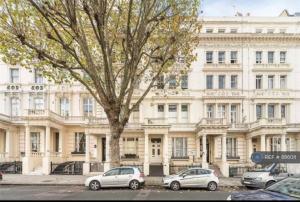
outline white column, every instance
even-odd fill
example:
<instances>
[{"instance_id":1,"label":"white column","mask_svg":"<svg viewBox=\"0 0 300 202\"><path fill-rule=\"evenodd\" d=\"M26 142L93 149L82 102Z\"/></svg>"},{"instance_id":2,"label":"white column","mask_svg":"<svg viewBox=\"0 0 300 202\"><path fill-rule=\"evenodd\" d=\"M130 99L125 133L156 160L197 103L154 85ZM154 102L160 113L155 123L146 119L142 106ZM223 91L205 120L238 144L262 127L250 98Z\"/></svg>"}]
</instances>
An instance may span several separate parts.
<instances>
[{"instance_id":1,"label":"white column","mask_svg":"<svg viewBox=\"0 0 300 202\"><path fill-rule=\"evenodd\" d=\"M169 175L169 156L168 154L169 150L168 137L168 133L167 133L165 134L164 135L164 149L163 147L164 154L163 158L164 164L163 169L164 175Z\"/></svg>"},{"instance_id":2,"label":"white column","mask_svg":"<svg viewBox=\"0 0 300 202\"><path fill-rule=\"evenodd\" d=\"M7 129L5 133L6 134L5 141L5 152L8 158L12 156L11 152L12 150L12 143L11 138L12 140L12 135L9 129Z\"/></svg>"},{"instance_id":3,"label":"white column","mask_svg":"<svg viewBox=\"0 0 300 202\"><path fill-rule=\"evenodd\" d=\"M222 134L222 161L223 163L227 161L227 156L226 158L227 154L227 152L226 148L227 150L226 145L226 134Z\"/></svg>"},{"instance_id":4,"label":"white column","mask_svg":"<svg viewBox=\"0 0 300 202\"><path fill-rule=\"evenodd\" d=\"M269 118L268 115L268 104L265 104L265 113L263 117L264 118L268 119Z\"/></svg>"},{"instance_id":5,"label":"white column","mask_svg":"<svg viewBox=\"0 0 300 202\"><path fill-rule=\"evenodd\" d=\"M106 171L110 169L110 137L111 139L110 133L107 133L106 135L105 146L106 144L105 148L106 146L105 150L106 154L105 152L106 155L105 156L106 160L104 164L104 171Z\"/></svg>"},{"instance_id":6,"label":"white column","mask_svg":"<svg viewBox=\"0 0 300 202\"><path fill-rule=\"evenodd\" d=\"M149 174L149 137L148 133L145 133L144 149L144 172L145 176L148 176Z\"/></svg>"},{"instance_id":7,"label":"white column","mask_svg":"<svg viewBox=\"0 0 300 202\"><path fill-rule=\"evenodd\" d=\"M50 174L51 170L51 162L50 164L51 159L50 155L51 147L51 130L50 126L47 125L45 129L45 153L43 159L43 174L48 175Z\"/></svg>"},{"instance_id":8,"label":"white column","mask_svg":"<svg viewBox=\"0 0 300 202\"><path fill-rule=\"evenodd\" d=\"M31 151L30 144L31 146L30 139L30 128L27 124L25 127L25 156L28 157L30 156L31 152Z\"/></svg>"},{"instance_id":9,"label":"white column","mask_svg":"<svg viewBox=\"0 0 300 202\"><path fill-rule=\"evenodd\" d=\"M268 136L270 137L266 137L266 146L265 150L268 151L270 151L270 138L272 137Z\"/></svg>"},{"instance_id":10,"label":"white column","mask_svg":"<svg viewBox=\"0 0 300 202\"><path fill-rule=\"evenodd\" d=\"M57 131L59 132L59 151L61 158L63 155L63 135L62 130Z\"/></svg>"},{"instance_id":11,"label":"white column","mask_svg":"<svg viewBox=\"0 0 300 202\"><path fill-rule=\"evenodd\" d=\"M247 160L249 162L251 162L251 157L253 149L252 140L251 136L250 138L247 139L247 149L248 153L246 161Z\"/></svg>"},{"instance_id":12,"label":"white column","mask_svg":"<svg viewBox=\"0 0 300 202\"><path fill-rule=\"evenodd\" d=\"M46 133L45 138L45 156L48 157L50 156L50 151L51 137L50 126L46 126L46 130L45 135Z\"/></svg>"},{"instance_id":13,"label":"white column","mask_svg":"<svg viewBox=\"0 0 300 202\"><path fill-rule=\"evenodd\" d=\"M180 123L182 119L181 116L181 103L177 104L177 112L178 110L177 117L177 123Z\"/></svg>"},{"instance_id":14,"label":"white column","mask_svg":"<svg viewBox=\"0 0 300 202\"><path fill-rule=\"evenodd\" d=\"M286 151L286 133L282 133L284 134L281 134L281 151Z\"/></svg>"},{"instance_id":15,"label":"white column","mask_svg":"<svg viewBox=\"0 0 300 202\"><path fill-rule=\"evenodd\" d=\"M260 144L260 151L266 151L265 146L266 141L265 140L265 134L264 134L260 136L260 141L261 139Z\"/></svg>"},{"instance_id":16,"label":"white column","mask_svg":"<svg viewBox=\"0 0 300 202\"><path fill-rule=\"evenodd\" d=\"M207 154L206 141L206 136L208 135L204 134L202 136L202 168L208 168L207 158Z\"/></svg>"},{"instance_id":17,"label":"white column","mask_svg":"<svg viewBox=\"0 0 300 202\"><path fill-rule=\"evenodd\" d=\"M226 134L222 134L222 161L220 169L224 177L229 177L229 166L227 162L227 158L226 154L227 156L226 139Z\"/></svg>"},{"instance_id":18,"label":"white column","mask_svg":"<svg viewBox=\"0 0 300 202\"><path fill-rule=\"evenodd\" d=\"M90 134L87 133L86 136L86 145L85 158L85 162L88 163L90 162Z\"/></svg>"},{"instance_id":19,"label":"white column","mask_svg":"<svg viewBox=\"0 0 300 202\"><path fill-rule=\"evenodd\" d=\"M86 175L90 173L90 135L87 131L85 134L86 135L86 139L84 140L86 140L85 145L86 143L85 148L85 161L83 165L83 175Z\"/></svg>"},{"instance_id":20,"label":"white column","mask_svg":"<svg viewBox=\"0 0 300 202\"><path fill-rule=\"evenodd\" d=\"M198 134L196 136L196 141L195 139L196 143L196 159L200 159L200 138Z\"/></svg>"}]
</instances>

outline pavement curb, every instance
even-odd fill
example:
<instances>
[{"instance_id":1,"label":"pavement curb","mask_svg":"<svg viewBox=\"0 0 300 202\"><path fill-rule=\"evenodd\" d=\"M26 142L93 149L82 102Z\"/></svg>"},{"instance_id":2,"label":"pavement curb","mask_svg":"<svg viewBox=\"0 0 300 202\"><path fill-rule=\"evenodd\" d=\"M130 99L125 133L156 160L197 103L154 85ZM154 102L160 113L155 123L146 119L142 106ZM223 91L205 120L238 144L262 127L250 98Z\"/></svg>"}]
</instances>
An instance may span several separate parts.
<instances>
[{"instance_id":1,"label":"pavement curb","mask_svg":"<svg viewBox=\"0 0 300 202\"><path fill-rule=\"evenodd\" d=\"M15 183L0 183L0 186L6 185L10 185L25 186L84 186L84 184L49 184L45 183L37 184L39 183L35 184ZM223 187L234 188L245 187L242 185L234 186L224 185L220 185L217 187ZM152 186L159 187L163 187L162 185L152 184L148 184L144 186Z\"/></svg>"}]
</instances>

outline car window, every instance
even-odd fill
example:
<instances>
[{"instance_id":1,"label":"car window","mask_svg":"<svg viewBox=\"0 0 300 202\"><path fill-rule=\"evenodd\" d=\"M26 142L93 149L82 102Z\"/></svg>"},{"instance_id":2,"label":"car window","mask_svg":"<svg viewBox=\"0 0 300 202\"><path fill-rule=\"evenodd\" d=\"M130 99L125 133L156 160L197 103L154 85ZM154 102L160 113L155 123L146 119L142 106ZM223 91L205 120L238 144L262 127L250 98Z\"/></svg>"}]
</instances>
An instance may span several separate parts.
<instances>
[{"instance_id":1,"label":"car window","mask_svg":"<svg viewBox=\"0 0 300 202\"><path fill-rule=\"evenodd\" d=\"M120 173L120 175L123 175L134 174L134 170L131 168L121 168Z\"/></svg>"},{"instance_id":2,"label":"car window","mask_svg":"<svg viewBox=\"0 0 300 202\"><path fill-rule=\"evenodd\" d=\"M209 170L199 169L197 170L198 174L199 175L203 175L210 174L210 171Z\"/></svg>"},{"instance_id":3,"label":"car window","mask_svg":"<svg viewBox=\"0 0 300 202\"><path fill-rule=\"evenodd\" d=\"M274 184L267 188L266 190L273 192L275 192L279 193L293 197L300 198L300 178L287 178Z\"/></svg>"},{"instance_id":4,"label":"car window","mask_svg":"<svg viewBox=\"0 0 300 202\"><path fill-rule=\"evenodd\" d=\"M185 175L197 175L197 170L195 169L191 169L193 170L189 170L183 173Z\"/></svg>"},{"instance_id":5,"label":"car window","mask_svg":"<svg viewBox=\"0 0 300 202\"><path fill-rule=\"evenodd\" d=\"M105 173L105 176L110 176L119 175L119 169L113 169Z\"/></svg>"}]
</instances>

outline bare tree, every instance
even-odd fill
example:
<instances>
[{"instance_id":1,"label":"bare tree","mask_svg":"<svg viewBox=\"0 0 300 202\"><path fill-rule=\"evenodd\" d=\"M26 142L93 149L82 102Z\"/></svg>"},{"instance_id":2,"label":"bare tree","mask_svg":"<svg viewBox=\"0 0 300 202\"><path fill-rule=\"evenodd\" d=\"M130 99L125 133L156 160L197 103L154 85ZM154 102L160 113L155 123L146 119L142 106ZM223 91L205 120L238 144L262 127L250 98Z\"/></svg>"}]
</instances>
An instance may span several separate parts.
<instances>
[{"instance_id":1,"label":"bare tree","mask_svg":"<svg viewBox=\"0 0 300 202\"><path fill-rule=\"evenodd\" d=\"M0 0L0 38L1 42L0 51L5 62L13 64L19 64L27 68L37 68L42 70L45 76L58 83L69 82L74 79L83 84L96 101L103 107L109 122L111 134L110 144L111 166L118 166L120 162L119 139L129 118L131 113L142 101L156 82L160 75L171 71L178 55L185 58L185 64L180 67L181 70L186 70L194 59L193 50L198 42L197 35L201 27L198 19L199 0L66 0ZM140 82L146 85L136 102L132 104L132 98Z\"/></svg>"}]
</instances>

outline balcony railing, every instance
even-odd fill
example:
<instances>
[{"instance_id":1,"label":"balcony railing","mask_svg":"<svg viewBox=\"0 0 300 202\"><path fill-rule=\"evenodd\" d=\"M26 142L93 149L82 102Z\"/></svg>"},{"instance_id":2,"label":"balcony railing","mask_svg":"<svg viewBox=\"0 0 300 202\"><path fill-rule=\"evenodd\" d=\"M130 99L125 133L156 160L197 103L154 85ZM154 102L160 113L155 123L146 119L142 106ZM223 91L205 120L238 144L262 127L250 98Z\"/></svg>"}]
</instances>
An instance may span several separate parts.
<instances>
[{"instance_id":1,"label":"balcony railing","mask_svg":"<svg viewBox=\"0 0 300 202\"><path fill-rule=\"evenodd\" d=\"M254 64L252 71L290 71L293 69L290 66L290 64L283 63L281 64Z\"/></svg>"},{"instance_id":2,"label":"balcony railing","mask_svg":"<svg viewBox=\"0 0 300 202\"><path fill-rule=\"evenodd\" d=\"M5 159L7 154L6 152L0 152L0 159Z\"/></svg>"},{"instance_id":3,"label":"balcony railing","mask_svg":"<svg viewBox=\"0 0 300 202\"><path fill-rule=\"evenodd\" d=\"M285 119L277 118L262 118L258 120L249 124L250 129L251 128L254 128L265 125L284 125L286 124L286 120Z\"/></svg>"},{"instance_id":4,"label":"balcony railing","mask_svg":"<svg viewBox=\"0 0 300 202\"><path fill-rule=\"evenodd\" d=\"M203 72L204 71L224 71L228 70L229 71L238 70L242 70L241 65L241 64L236 63L230 64L232 63L227 64L225 63L219 64L208 63L204 64Z\"/></svg>"},{"instance_id":5,"label":"balcony railing","mask_svg":"<svg viewBox=\"0 0 300 202\"><path fill-rule=\"evenodd\" d=\"M31 152L31 157L43 157L44 155L44 153L42 152Z\"/></svg>"},{"instance_id":6,"label":"balcony railing","mask_svg":"<svg viewBox=\"0 0 300 202\"><path fill-rule=\"evenodd\" d=\"M227 121L226 118L202 118L199 124L200 125L227 125Z\"/></svg>"}]
</instances>

